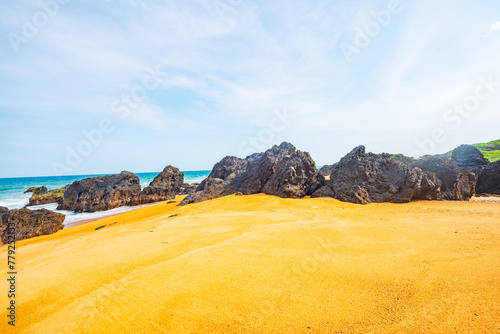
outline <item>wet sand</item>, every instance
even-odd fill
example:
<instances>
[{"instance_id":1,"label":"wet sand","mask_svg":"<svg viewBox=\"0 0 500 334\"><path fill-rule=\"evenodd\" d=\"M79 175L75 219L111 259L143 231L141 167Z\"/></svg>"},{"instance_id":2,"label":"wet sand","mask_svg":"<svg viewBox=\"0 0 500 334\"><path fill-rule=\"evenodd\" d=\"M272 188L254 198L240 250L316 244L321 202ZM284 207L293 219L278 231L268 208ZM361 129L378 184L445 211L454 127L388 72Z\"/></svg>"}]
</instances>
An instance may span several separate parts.
<instances>
[{"instance_id":1,"label":"wet sand","mask_svg":"<svg viewBox=\"0 0 500 334\"><path fill-rule=\"evenodd\" d=\"M121 214L119 213L113 213L115 214L110 214L103 217L99 217L95 218L87 219L76 221L66 224L65 224L63 228L65 229L81 225L99 220L106 218L109 218ZM169 202L167 201L162 201L152 204L144 204L139 206L133 207L128 211L135 210L141 208L148 207L152 205L157 205L159 204Z\"/></svg>"},{"instance_id":2,"label":"wet sand","mask_svg":"<svg viewBox=\"0 0 500 334\"><path fill-rule=\"evenodd\" d=\"M33 333L342 333L481 333L499 333L500 326L500 202L416 202L405 204L382 204L356 205L329 199L284 199L263 195L226 197L183 207L164 203L127 212L59 231L55 234L17 242L17 250L19 278L17 302L18 320L15 332L7 325L4 307L1 314L0 332ZM0 291L7 291L7 281L1 280ZM1 246L0 254L6 260L6 246ZM6 292L0 298L2 305L7 305Z\"/></svg>"},{"instance_id":3,"label":"wet sand","mask_svg":"<svg viewBox=\"0 0 500 334\"><path fill-rule=\"evenodd\" d=\"M114 214L108 216L90 219L82 220L69 223L64 225L64 229L65 229L82 225L89 223L107 218L110 218L119 214Z\"/></svg>"}]
</instances>

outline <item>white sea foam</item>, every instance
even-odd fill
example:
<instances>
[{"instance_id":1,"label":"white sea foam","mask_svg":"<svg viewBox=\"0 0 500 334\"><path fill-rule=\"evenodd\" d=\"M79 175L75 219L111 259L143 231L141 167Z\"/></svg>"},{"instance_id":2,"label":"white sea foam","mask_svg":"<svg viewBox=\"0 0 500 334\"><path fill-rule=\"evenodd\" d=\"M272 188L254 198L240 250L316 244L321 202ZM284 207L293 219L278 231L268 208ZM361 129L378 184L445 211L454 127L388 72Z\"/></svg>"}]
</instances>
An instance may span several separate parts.
<instances>
[{"instance_id":1,"label":"white sea foam","mask_svg":"<svg viewBox=\"0 0 500 334\"><path fill-rule=\"evenodd\" d=\"M64 214L66 217L64 221L64 225L79 221L91 219L102 218L113 215L125 212L143 207L149 206L150 205L132 206L126 206L113 209L105 211L100 211L91 213L87 212L81 213L76 213L72 211L66 210L56 210L58 204L55 203L51 204L27 207L30 209L35 210L44 208L58 213Z\"/></svg>"},{"instance_id":2,"label":"white sea foam","mask_svg":"<svg viewBox=\"0 0 500 334\"><path fill-rule=\"evenodd\" d=\"M197 177L199 178L194 177L190 179L186 179L184 182L189 184L196 183L200 183L207 177Z\"/></svg>"},{"instance_id":3,"label":"white sea foam","mask_svg":"<svg viewBox=\"0 0 500 334\"><path fill-rule=\"evenodd\" d=\"M44 208L48 210L55 211L56 211L57 205L59 204L55 203L49 203L51 204L47 204L35 206L32 206L26 207L32 210L35 210Z\"/></svg>"},{"instance_id":4,"label":"white sea foam","mask_svg":"<svg viewBox=\"0 0 500 334\"><path fill-rule=\"evenodd\" d=\"M12 209L18 209L23 207L29 203L29 196L25 197L19 198L12 198L0 200L0 206L6 207L11 210Z\"/></svg>"}]
</instances>

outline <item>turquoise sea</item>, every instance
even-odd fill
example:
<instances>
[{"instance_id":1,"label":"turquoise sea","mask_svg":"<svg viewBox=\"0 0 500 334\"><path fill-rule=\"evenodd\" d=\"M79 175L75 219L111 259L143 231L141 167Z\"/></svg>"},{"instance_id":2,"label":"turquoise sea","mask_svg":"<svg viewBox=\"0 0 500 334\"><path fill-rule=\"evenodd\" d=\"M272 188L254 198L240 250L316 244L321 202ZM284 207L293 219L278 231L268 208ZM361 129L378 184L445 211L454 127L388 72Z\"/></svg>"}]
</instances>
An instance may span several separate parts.
<instances>
[{"instance_id":1,"label":"turquoise sea","mask_svg":"<svg viewBox=\"0 0 500 334\"><path fill-rule=\"evenodd\" d=\"M36 187L45 186L49 189L56 189L64 187L66 185L85 178L106 175L104 174L97 174L95 175L83 175L61 176L37 177L7 178L0 178L0 205L12 209L18 209L23 207L28 204L31 193L24 193L29 187ZM28 208L32 209L45 208L54 211L62 213L66 215L65 224L76 221L95 218L126 211L133 209L135 207L124 207L102 212L90 213L84 213L76 214L70 211L60 211L56 210L57 204L50 204ZM184 175L184 181L187 183L199 183L209 175L210 170L204 170L200 171L183 171ZM153 172L151 173L135 173L140 179L141 187L145 188L154 178L159 172Z\"/></svg>"}]
</instances>

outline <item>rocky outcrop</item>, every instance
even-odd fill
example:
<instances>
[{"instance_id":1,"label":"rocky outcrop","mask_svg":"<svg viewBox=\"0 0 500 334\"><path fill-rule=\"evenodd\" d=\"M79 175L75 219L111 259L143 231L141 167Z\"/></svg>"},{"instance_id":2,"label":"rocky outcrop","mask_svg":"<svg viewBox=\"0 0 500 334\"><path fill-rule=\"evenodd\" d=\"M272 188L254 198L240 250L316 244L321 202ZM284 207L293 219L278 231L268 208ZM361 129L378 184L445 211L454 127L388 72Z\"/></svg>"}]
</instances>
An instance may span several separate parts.
<instances>
[{"instance_id":1,"label":"rocky outcrop","mask_svg":"<svg viewBox=\"0 0 500 334\"><path fill-rule=\"evenodd\" d=\"M321 167L318 171L318 173L326 177L328 176L328 178L331 174L333 170L337 164L333 164L331 165L325 165Z\"/></svg>"},{"instance_id":2,"label":"rocky outcrop","mask_svg":"<svg viewBox=\"0 0 500 334\"><path fill-rule=\"evenodd\" d=\"M474 195L477 179L476 175L464 169L459 168L456 162L446 158L428 157L415 162L401 155L380 154L366 153L364 146L359 146L352 151L338 162L330 175L330 180L322 187L313 193L312 197L332 197L342 201L363 204L374 202L385 202L402 203L417 199L426 200L468 200Z\"/></svg>"},{"instance_id":3,"label":"rocky outcrop","mask_svg":"<svg viewBox=\"0 0 500 334\"><path fill-rule=\"evenodd\" d=\"M474 173L478 173L483 167L489 163L489 160L484 157L482 153L477 147L470 145L462 145L453 150L451 159L457 162L458 167L463 168L469 171Z\"/></svg>"},{"instance_id":4,"label":"rocky outcrop","mask_svg":"<svg viewBox=\"0 0 500 334\"><path fill-rule=\"evenodd\" d=\"M185 198L180 205L198 202L240 192L244 195L262 193L288 198L299 198L310 194L322 185L324 178L318 176L314 162L308 153L296 149L292 144L284 142L280 146L275 146L263 153L256 153L243 159L232 156L227 156L217 163L208 177L198 187L196 191Z\"/></svg>"},{"instance_id":5,"label":"rocky outcrop","mask_svg":"<svg viewBox=\"0 0 500 334\"><path fill-rule=\"evenodd\" d=\"M394 157L389 154L381 154L365 153L365 146L358 146L337 163L330 174L330 180L322 187L313 193L312 197L332 197L342 201L363 204L374 202L386 202L401 203L408 202L414 199L440 199L439 181L435 175L424 173L421 169L413 167L409 160L403 157Z\"/></svg>"},{"instance_id":6,"label":"rocky outcrop","mask_svg":"<svg viewBox=\"0 0 500 334\"><path fill-rule=\"evenodd\" d=\"M494 162L487 165L479 172L477 186L475 191L479 194L493 194L500 195L500 160L495 162Z\"/></svg>"},{"instance_id":7,"label":"rocky outcrop","mask_svg":"<svg viewBox=\"0 0 500 334\"><path fill-rule=\"evenodd\" d=\"M61 203L63 199L65 191L69 188L70 185L66 185L65 187L58 189L49 190L44 186L38 188L34 188L32 192L32 196L30 197L28 206L32 206L48 204L53 203Z\"/></svg>"},{"instance_id":8,"label":"rocky outcrop","mask_svg":"<svg viewBox=\"0 0 500 334\"><path fill-rule=\"evenodd\" d=\"M440 191L441 189L442 199L447 200L454 200L467 201L474 195L477 181L477 175L464 169L458 167L456 162L447 158L433 157L428 157L430 158L421 159L415 162L415 166L419 167L425 172L430 173L434 173L441 182Z\"/></svg>"},{"instance_id":9,"label":"rocky outcrop","mask_svg":"<svg viewBox=\"0 0 500 334\"><path fill-rule=\"evenodd\" d=\"M24 193L31 193L36 189L38 188L36 187L31 187L27 189Z\"/></svg>"},{"instance_id":10,"label":"rocky outcrop","mask_svg":"<svg viewBox=\"0 0 500 334\"><path fill-rule=\"evenodd\" d=\"M65 217L63 214L53 212L45 209L33 210L33 211L26 208L11 210L0 206L0 235L3 243L8 243L38 236L52 234L63 228L63 224Z\"/></svg>"},{"instance_id":11,"label":"rocky outcrop","mask_svg":"<svg viewBox=\"0 0 500 334\"><path fill-rule=\"evenodd\" d=\"M157 175L151 183L137 196L130 202L130 205L134 205L150 203L174 199L181 189L184 179L184 174L174 167L170 165L165 167L163 171Z\"/></svg>"},{"instance_id":12,"label":"rocky outcrop","mask_svg":"<svg viewBox=\"0 0 500 334\"><path fill-rule=\"evenodd\" d=\"M72 210L76 212L91 212L107 210L122 206L127 205L137 196L140 194L141 190L139 179L134 173L124 171L119 174L109 175L98 177L89 178L74 182L65 192L63 200L57 209L60 210Z\"/></svg>"}]
</instances>

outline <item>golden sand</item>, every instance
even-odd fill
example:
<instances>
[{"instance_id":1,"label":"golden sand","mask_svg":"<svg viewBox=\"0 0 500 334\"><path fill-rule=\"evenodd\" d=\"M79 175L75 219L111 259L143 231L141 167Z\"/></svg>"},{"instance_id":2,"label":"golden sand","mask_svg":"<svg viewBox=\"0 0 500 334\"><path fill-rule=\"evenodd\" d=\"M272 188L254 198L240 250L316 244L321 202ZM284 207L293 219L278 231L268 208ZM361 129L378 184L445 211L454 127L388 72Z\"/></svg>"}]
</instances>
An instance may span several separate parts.
<instances>
[{"instance_id":1,"label":"golden sand","mask_svg":"<svg viewBox=\"0 0 500 334\"><path fill-rule=\"evenodd\" d=\"M60 231L55 234L17 242L18 269L17 324L14 332L6 321L7 281L0 283L2 310L0 333L341 333L500 333L500 202L415 202L407 204L384 204L356 205L329 199L284 199L263 195L226 197L183 207L162 203ZM7 250L4 245L0 250L1 257L6 264Z\"/></svg>"}]
</instances>

